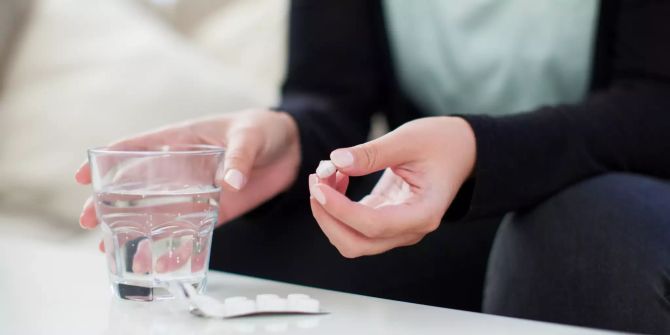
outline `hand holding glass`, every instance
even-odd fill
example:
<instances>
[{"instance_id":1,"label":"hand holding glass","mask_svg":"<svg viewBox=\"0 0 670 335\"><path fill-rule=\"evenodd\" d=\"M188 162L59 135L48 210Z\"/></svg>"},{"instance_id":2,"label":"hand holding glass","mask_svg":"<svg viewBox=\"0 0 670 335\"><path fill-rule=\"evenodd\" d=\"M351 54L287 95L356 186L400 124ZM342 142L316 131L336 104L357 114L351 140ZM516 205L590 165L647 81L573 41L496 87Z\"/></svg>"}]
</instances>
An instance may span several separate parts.
<instances>
[{"instance_id":1,"label":"hand holding glass","mask_svg":"<svg viewBox=\"0 0 670 335\"><path fill-rule=\"evenodd\" d=\"M89 150L89 158L97 218L101 225L110 279L114 293L124 299L148 301L171 297L167 289L169 283L175 281L192 283L201 293L205 289L212 233L218 220L220 189L214 182L224 155L223 148L207 145L165 146L137 151L124 151L105 148Z\"/></svg>"}]
</instances>

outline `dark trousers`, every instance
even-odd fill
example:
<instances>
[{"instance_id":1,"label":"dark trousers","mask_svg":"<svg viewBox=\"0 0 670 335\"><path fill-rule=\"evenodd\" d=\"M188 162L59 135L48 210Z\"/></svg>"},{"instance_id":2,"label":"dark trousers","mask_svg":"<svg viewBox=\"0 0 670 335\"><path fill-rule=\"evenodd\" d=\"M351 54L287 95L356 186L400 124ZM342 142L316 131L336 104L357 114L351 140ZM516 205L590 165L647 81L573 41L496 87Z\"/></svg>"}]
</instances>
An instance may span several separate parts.
<instances>
[{"instance_id":1,"label":"dark trousers","mask_svg":"<svg viewBox=\"0 0 670 335\"><path fill-rule=\"evenodd\" d=\"M487 276L483 312L531 319L627 331L661 334L670 334L670 183L647 177L625 174L609 174L590 179L570 187L531 210L509 215L504 219L497 234L491 254Z\"/></svg>"},{"instance_id":2,"label":"dark trousers","mask_svg":"<svg viewBox=\"0 0 670 335\"><path fill-rule=\"evenodd\" d=\"M411 247L401 248L376 256L353 259L346 259L331 245L312 216L307 196L304 201L290 207L278 208L272 203L270 211L264 210L223 225L215 230L210 267L216 269L305 285L385 298L460 309L480 311L484 278L490 248L501 218L483 220L458 224L444 224L418 244ZM378 176L371 178L355 178L347 193L354 199L359 199L372 188Z\"/></svg>"},{"instance_id":3,"label":"dark trousers","mask_svg":"<svg viewBox=\"0 0 670 335\"><path fill-rule=\"evenodd\" d=\"M469 310L481 310L483 293L483 310L488 313L603 328L654 333L670 333L670 184L650 178L621 174L613 174L593 178L566 189L533 209L506 216L499 228L500 217L453 224L446 223L415 246L397 249L381 255L350 260L340 256L321 232L311 216L307 203L284 209L270 217L243 218L217 229L212 250L211 268L289 282L398 300Z\"/></svg>"}]
</instances>

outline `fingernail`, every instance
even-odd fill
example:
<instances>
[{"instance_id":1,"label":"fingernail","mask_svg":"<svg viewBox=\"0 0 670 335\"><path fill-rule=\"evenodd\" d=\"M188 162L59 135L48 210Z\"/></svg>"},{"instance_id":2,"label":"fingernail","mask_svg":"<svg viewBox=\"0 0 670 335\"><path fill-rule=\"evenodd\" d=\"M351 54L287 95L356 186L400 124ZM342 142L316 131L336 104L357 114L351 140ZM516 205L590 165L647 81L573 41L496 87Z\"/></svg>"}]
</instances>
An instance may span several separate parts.
<instances>
[{"instance_id":1,"label":"fingernail","mask_svg":"<svg viewBox=\"0 0 670 335\"><path fill-rule=\"evenodd\" d=\"M89 230L93 229L91 222L85 222L84 219L84 214L80 215L79 221L80 227L84 229Z\"/></svg>"},{"instance_id":2,"label":"fingernail","mask_svg":"<svg viewBox=\"0 0 670 335\"><path fill-rule=\"evenodd\" d=\"M329 177L334 173L336 172L336 167L331 161L327 160L322 160L319 164L316 170L316 175L317 173L318 177L324 179Z\"/></svg>"},{"instance_id":3,"label":"fingernail","mask_svg":"<svg viewBox=\"0 0 670 335\"><path fill-rule=\"evenodd\" d=\"M84 219L85 215L84 214L86 213L85 210L92 202L93 201L91 197L89 197L85 202L82 208L82 211L80 215L79 220L80 227L85 229L89 229L91 228L87 225L85 225Z\"/></svg>"},{"instance_id":4,"label":"fingernail","mask_svg":"<svg viewBox=\"0 0 670 335\"><path fill-rule=\"evenodd\" d=\"M345 150L336 150L331 153L330 157L332 162L338 167L347 167L352 165L354 161L354 157L353 156L349 151Z\"/></svg>"},{"instance_id":5,"label":"fingernail","mask_svg":"<svg viewBox=\"0 0 670 335\"><path fill-rule=\"evenodd\" d=\"M312 195L321 205L325 205L326 201L326 198L324 194L319 188L319 187L315 185L315 186L312 187L311 191Z\"/></svg>"},{"instance_id":6,"label":"fingernail","mask_svg":"<svg viewBox=\"0 0 670 335\"><path fill-rule=\"evenodd\" d=\"M309 177L308 184L309 184L311 188L311 186L317 184L318 182L317 176L314 174L310 174Z\"/></svg>"},{"instance_id":7,"label":"fingernail","mask_svg":"<svg viewBox=\"0 0 670 335\"><path fill-rule=\"evenodd\" d=\"M85 209L92 203L93 199L92 197L88 197L85 202L82 208L83 209Z\"/></svg>"},{"instance_id":8,"label":"fingernail","mask_svg":"<svg viewBox=\"0 0 670 335\"><path fill-rule=\"evenodd\" d=\"M225 174L224 181L232 187L238 190L242 188L244 181L244 177L243 175L239 170L235 169L231 169Z\"/></svg>"},{"instance_id":9,"label":"fingernail","mask_svg":"<svg viewBox=\"0 0 670 335\"><path fill-rule=\"evenodd\" d=\"M83 221L84 213L82 212L79 217L79 223L80 227L84 229L88 229L88 228L84 223Z\"/></svg>"},{"instance_id":10,"label":"fingernail","mask_svg":"<svg viewBox=\"0 0 670 335\"><path fill-rule=\"evenodd\" d=\"M88 161L88 159L85 159L80 165L77 169L74 176L75 180L79 183L82 183L82 181L80 178L80 174L82 170L82 169Z\"/></svg>"}]
</instances>

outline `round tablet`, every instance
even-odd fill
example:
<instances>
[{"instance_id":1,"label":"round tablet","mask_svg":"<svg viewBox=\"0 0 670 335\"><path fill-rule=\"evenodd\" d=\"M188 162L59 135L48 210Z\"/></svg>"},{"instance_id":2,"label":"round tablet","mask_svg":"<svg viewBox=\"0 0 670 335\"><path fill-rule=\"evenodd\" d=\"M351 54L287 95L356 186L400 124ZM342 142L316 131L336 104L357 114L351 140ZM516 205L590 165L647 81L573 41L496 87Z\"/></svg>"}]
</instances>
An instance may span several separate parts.
<instances>
[{"instance_id":1,"label":"round tablet","mask_svg":"<svg viewBox=\"0 0 670 335\"><path fill-rule=\"evenodd\" d=\"M262 295L258 295L256 299L256 307L258 312L285 312L286 310L287 303L286 299L281 298L276 295L272 294L266 294Z\"/></svg>"},{"instance_id":2,"label":"round tablet","mask_svg":"<svg viewBox=\"0 0 670 335\"><path fill-rule=\"evenodd\" d=\"M287 297L288 300L303 299L311 298L308 295L304 294L296 293L292 293L294 294L289 294Z\"/></svg>"},{"instance_id":3,"label":"round tablet","mask_svg":"<svg viewBox=\"0 0 670 335\"><path fill-rule=\"evenodd\" d=\"M289 306L288 306L291 311L305 313L318 313L320 310L320 304L318 300L310 298L304 298L300 299L295 299L289 300Z\"/></svg>"}]
</instances>

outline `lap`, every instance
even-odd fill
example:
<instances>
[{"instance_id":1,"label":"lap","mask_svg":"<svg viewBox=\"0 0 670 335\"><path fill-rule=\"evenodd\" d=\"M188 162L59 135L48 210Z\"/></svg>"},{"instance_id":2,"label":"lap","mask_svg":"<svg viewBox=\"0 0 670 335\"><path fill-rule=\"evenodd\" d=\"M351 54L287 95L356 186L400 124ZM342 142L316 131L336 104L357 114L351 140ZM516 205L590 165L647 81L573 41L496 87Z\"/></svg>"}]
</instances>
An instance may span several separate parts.
<instances>
[{"instance_id":1,"label":"lap","mask_svg":"<svg viewBox=\"0 0 670 335\"><path fill-rule=\"evenodd\" d=\"M550 321L634 331L670 330L670 183L648 177L626 174L609 174L592 178L570 187L530 210L509 215L503 222L497 234L489 265L484 304L485 312Z\"/></svg>"}]
</instances>

